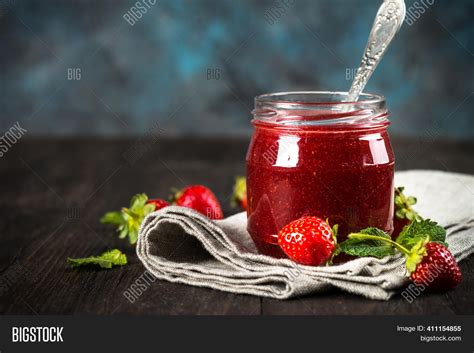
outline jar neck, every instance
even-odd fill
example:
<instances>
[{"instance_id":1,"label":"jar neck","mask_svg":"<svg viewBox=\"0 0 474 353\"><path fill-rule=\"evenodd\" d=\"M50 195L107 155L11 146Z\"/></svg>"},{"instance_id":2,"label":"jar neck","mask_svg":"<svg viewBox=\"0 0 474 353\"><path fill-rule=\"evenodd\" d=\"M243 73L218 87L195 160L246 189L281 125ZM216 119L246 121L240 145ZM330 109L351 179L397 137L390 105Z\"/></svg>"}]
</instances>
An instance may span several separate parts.
<instances>
[{"instance_id":1,"label":"jar neck","mask_svg":"<svg viewBox=\"0 0 474 353\"><path fill-rule=\"evenodd\" d=\"M315 129L351 129L384 127L389 124L388 117L389 116L384 97L363 93L357 102L345 102L346 92L309 92L287 92L267 94L256 97L253 123L260 126L272 126L276 128L292 128Z\"/></svg>"}]
</instances>

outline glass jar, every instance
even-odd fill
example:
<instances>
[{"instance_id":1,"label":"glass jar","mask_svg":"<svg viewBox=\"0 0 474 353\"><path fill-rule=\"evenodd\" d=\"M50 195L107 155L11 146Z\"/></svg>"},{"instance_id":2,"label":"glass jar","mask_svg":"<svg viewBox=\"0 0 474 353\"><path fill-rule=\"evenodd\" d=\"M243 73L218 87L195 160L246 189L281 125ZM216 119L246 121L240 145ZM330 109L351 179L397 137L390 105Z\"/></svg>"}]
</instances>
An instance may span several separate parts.
<instances>
[{"instance_id":1,"label":"glass jar","mask_svg":"<svg viewBox=\"0 0 474 353\"><path fill-rule=\"evenodd\" d=\"M347 92L285 92L256 96L253 124L255 128L247 154L248 230L260 252L275 257L284 257L277 243L277 235L280 229L290 222L303 216L316 216L329 221L330 225L339 224L338 241L342 241L349 233L371 226L382 229L390 234L393 230L394 192L394 157L387 130L389 123L387 110L384 97L363 93L357 102L344 102Z\"/></svg>"}]
</instances>

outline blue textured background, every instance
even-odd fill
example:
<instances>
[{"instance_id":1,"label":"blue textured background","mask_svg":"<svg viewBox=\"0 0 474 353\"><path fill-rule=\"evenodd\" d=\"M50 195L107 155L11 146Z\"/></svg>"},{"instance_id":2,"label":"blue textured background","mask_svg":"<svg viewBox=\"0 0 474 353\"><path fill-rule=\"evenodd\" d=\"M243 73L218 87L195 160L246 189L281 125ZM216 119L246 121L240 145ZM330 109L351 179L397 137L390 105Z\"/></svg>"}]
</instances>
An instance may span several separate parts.
<instances>
[{"instance_id":1,"label":"blue textured background","mask_svg":"<svg viewBox=\"0 0 474 353\"><path fill-rule=\"evenodd\" d=\"M83 135L127 135L144 133L156 122L170 134L226 135L245 135L251 131L249 120L254 96L269 91L310 89L319 90L347 90L351 83L346 76L348 70L358 65L379 1L357 0L218 1L190 0L158 1L132 27L122 17L136 1L79 1L1 0L0 37L1 92L0 97L1 129L5 130L17 120L32 134ZM467 139L474 137L473 95L474 5L473 0L436 0L411 27L405 24L368 86L367 91L386 95L392 115L392 133L409 136L421 136L436 133L448 138ZM276 3L286 10L274 24L267 20L270 12L274 14ZM68 80L68 69L80 68L81 80ZM208 70L216 69L221 73L218 77L208 77ZM408 8L414 1L406 1Z\"/></svg>"}]
</instances>

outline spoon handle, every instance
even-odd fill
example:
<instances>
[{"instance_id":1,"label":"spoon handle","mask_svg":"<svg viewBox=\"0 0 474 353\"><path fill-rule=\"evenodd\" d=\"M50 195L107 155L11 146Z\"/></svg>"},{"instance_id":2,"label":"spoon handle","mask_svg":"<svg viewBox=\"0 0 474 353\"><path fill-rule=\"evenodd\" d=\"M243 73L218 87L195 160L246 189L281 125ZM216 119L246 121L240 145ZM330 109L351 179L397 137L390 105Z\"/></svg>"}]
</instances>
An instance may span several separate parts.
<instances>
[{"instance_id":1,"label":"spoon handle","mask_svg":"<svg viewBox=\"0 0 474 353\"><path fill-rule=\"evenodd\" d=\"M390 43L402 25L406 12L404 0L385 0L378 11L372 27L362 60L348 94L346 100L348 102L353 102L357 101L360 94L364 88L381 59Z\"/></svg>"}]
</instances>

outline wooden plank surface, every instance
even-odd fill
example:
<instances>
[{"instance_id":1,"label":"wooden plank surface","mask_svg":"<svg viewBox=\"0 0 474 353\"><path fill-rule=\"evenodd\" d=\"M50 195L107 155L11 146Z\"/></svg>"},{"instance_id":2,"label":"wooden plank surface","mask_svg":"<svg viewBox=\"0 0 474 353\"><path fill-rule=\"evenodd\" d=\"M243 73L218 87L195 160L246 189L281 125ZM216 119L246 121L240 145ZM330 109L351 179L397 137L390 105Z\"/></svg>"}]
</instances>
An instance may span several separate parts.
<instances>
[{"instance_id":1,"label":"wooden plank surface","mask_svg":"<svg viewBox=\"0 0 474 353\"><path fill-rule=\"evenodd\" d=\"M26 139L19 142L0 160L0 213L1 246L0 251L0 313L11 314L121 314L144 315L152 314L191 315L222 314L243 315L276 314L288 315L297 314L322 315L345 314L439 314L443 313L474 314L472 296L474 259L468 259L461 264L465 278L462 285L447 294L423 295L411 305L399 296L388 302L372 301L337 291L285 301L270 300L155 280L134 303L130 303L122 293L145 272L132 248L117 238L113 230L97 222L105 211L116 209L127 204L132 195L139 192L166 197L172 186L179 187L188 184L200 183L210 186L222 202L226 216L236 212L229 205L234 175L244 174L247 139L199 139L195 138L163 139L149 144L131 159L130 148L137 145L137 140L83 139ZM394 139L398 169L438 169L474 174L472 159L474 145L422 140ZM130 264L122 268L105 271L87 269L73 270L66 265L66 258L88 256L116 246L127 253Z\"/></svg>"}]
</instances>

